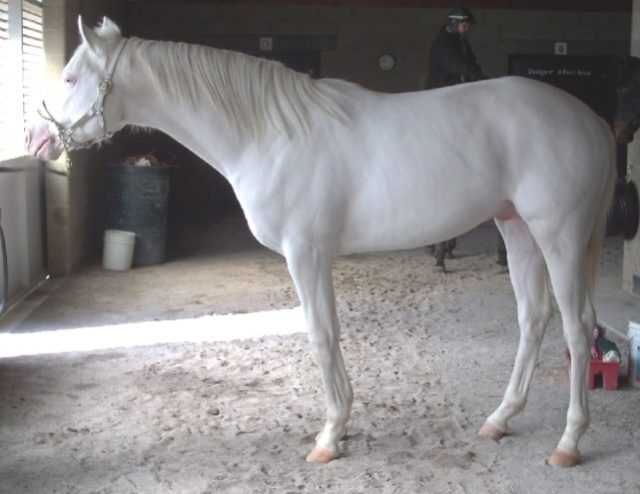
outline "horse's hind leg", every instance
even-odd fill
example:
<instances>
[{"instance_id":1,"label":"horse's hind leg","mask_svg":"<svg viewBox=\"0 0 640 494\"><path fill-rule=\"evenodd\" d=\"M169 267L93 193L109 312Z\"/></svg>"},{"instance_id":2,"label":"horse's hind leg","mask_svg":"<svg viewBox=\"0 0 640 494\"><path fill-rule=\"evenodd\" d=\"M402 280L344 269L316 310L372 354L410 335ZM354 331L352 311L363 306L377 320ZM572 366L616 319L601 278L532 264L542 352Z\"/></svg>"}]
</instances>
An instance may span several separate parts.
<instances>
[{"instance_id":1,"label":"horse's hind leg","mask_svg":"<svg viewBox=\"0 0 640 494\"><path fill-rule=\"evenodd\" d=\"M592 332L596 322L595 312L587 290L584 247L582 248L579 235L565 239L564 243L559 242L545 254L554 291L561 314L564 334L571 356L570 379L570 398L565 431L554 453L550 456L548 463L555 466L573 466L579 462L578 441L589 426L589 415L587 397L587 379L592 341ZM565 232L571 230L565 227Z\"/></svg>"},{"instance_id":2,"label":"horse's hind leg","mask_svg":"<svg viewBox=\"0 0 640 494\"><path fill-rule=\"evenodd\" d=\"M506 433L508 420L522 410L526 403L528 391L535 367L540 347L551 313L551 307L546 267L542 253L525 222L519 218L502 221L495 221L506 243L510 277L517 301L518 318L520 329L520 341L512 374L501 404L489 417L478 433L483 436L498 440Z\"/></svg>"},{"instance_id":3,"label":"horse's hind leg","mask_svg":"<svg viewBox=\"0 0 640 494\"><path fill-rule=\"evenodd\" d=\"M335 306L335 299L331 275L332 257L310 245L287 246L285 253L288 266L300 298L308 327L310 345L312 354L316 363L320 369L325 392L327 416L324 428L317 438L316 446L307 457L307 461L326 463L339 456L338 442L344 436L353 398L352 390L345 369L339 345L339 335L340 331Z\"/></svg>"}]
</instances>

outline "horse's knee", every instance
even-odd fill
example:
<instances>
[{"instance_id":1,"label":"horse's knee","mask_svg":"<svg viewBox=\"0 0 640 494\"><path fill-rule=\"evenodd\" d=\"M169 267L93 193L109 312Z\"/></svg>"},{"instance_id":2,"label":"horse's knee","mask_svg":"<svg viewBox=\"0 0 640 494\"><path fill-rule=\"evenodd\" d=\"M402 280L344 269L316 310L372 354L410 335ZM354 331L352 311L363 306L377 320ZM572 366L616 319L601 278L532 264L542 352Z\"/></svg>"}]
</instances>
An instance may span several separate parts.
<instances>
[{"instance_id":1,"label":"horse's knee","mask_svg":"<svg viewBox=\"0 0 640 494\"><path fill-rule=\"evenodd\" d=\"M313 358L317 365L321 365L325 363L331 363L331 352L330 348L327 344L316 341L312 341L310 344L310 352Z\"/></svg>"},{"instance_id":2,"label":"horse's knee","mask_svg":"<svg viewBox=\"0 0 640 494\"><path fill-rule=\"evenodd\" d=\"M321 366L330 365L335 362L335 358L338 351L338 344L327 335L313 336L313 335L309 337L309 346L311 354L316 364Z\"/></svg>"},{"instance_id":3,"label":"horse's knee","mask_svg":"<svg viewBox=\"0 0 640 494\"><path fill-rule=\"evenodd\" d=\"M539 323L535 324L526 322L524 324L520 323L521 332L520 336L521 342L536 346L540 345L544 337L545 329L546 325L544 325Z\"/></svg>"},{"instance_id":4,"label":"horse's knee","mask_svg":"<svg viewBox=\"0 0 640 494\"><path fill-rule=\"evenodd\" d=\"M593 341L593 326L581 325L575 325L574 327L565 329L565 339L570 351L574 354L574 353L586 356L582 354L589 354Z\"/></svg>"},{"instance_id":5,"label":"horse's knee","mask_svg":"<svg viewBox=\"0 0 640 494\"><path fill-rule=\"evenodd\" d=\"M534 310L530 310L522 311L519 315L518 320L521 331L521 336L525 341L536 345L540 344L544 336L548 324L551 317L551 309L544 307L544 302L540 302L543 306L539 307Z\"/></svg>"}]
</instances>

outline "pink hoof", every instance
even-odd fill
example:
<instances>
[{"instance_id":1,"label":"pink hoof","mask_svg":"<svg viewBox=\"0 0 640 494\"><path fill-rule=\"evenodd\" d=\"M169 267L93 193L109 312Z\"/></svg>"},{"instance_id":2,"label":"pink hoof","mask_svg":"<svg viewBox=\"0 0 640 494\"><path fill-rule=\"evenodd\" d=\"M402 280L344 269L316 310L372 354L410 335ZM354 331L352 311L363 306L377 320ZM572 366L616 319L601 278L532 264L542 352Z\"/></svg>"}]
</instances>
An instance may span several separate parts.
<instances>
[{"instance_id":1,"label":"pink hoof","mask_svg":"<svg viewBox=\"0 0 640 494\"><path fill-rule=\"evenodd\" d=\"M499 429L493 425L486 421L480 429L479 428L478 434L483 437L497 441L504 437L505 431Z\"/></svg>"},{"instance_id":2,"label":"pink hoof","mask_svg":"<svg viewBox=\"0 0 640 494\"><path fill-rule=\"evenodd\" d=\"M556 449L552 454L547 461L548 465L556 467L564 467L562 468L573 467L580 463L579 453L575 452L569 452L564 450Z\"/></svg>"},{"instance_id":3,"label":"pink hoof","mask_svg":"<svg viewBox=\"0 0 640 494\"><path fill-rule=\"evenodd\" d=\"M307 462L318 463L323 463L325 464L337 458L339 455L327 449L317 446L307 455L306 460Z\"/></svg>"}]
</instances>

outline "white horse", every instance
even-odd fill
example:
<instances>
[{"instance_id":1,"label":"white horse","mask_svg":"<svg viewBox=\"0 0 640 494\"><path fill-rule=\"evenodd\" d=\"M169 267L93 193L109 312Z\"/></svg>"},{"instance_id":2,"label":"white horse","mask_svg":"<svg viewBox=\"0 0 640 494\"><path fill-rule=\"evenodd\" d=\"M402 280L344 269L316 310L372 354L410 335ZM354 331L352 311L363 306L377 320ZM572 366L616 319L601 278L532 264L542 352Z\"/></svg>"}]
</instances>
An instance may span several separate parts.
<instances>
[{"instance_id":1,"label":"white horse","mask_svg":"<svg viewBox=\"0 0 640 494\"><path fill-rule=\"evenodd\" d=\"M516 295L521 336L513 373L502 402L481 427L480 434L497 440L505 434L508 420L523 409L545 329L552 313L548 275L561 313L564 333L571 354L570 399L565 430L548 463L568 467L579 462L578 442L589 424L586 383L594 323L593 290L598 254L615 177L614 141L609 126L578 99L547 85L522 78L509 77L436 90L384 95L341 80L314 80L275 63L227 51L186 44L122 38L119 28L107 18L94 32L78 21L82 43L64 69L58 95L42 103L41 121L29 129L26 141L31 154L43 159L56 158L63 151L96 143L128 124L156 128L174 137L222 173L232 184L256 239L285 257L305 313L312 353L321 373L326 395L327 420L307 460L325 463L339 456L339 442L345 433L353 396L339 346L340 332L331 275L332 258L341 254L416 247L437 243L463 233L493 217L506 242L511 279Z\"/></svg>"}]
</instances>

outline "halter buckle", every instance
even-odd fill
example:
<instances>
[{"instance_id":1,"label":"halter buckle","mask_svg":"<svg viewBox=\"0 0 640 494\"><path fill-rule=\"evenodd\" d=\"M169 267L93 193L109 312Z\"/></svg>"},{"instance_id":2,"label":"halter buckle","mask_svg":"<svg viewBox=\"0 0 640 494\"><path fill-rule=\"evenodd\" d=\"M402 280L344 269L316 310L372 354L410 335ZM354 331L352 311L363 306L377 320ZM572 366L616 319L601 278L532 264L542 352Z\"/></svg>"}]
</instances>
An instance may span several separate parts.
<instances>
[{"instance_id":1,"label":"halter buckle","mask_svg":"<svg viewBox=\"0 0 640 494\"><path fill-rule=\"evenodd\" d=\"M109 93L111 89L112 85L112 83L110 79L105 79L100 83L99 88L99 90L101 94L105 95Z\"/></svg>"}]
</instances>

